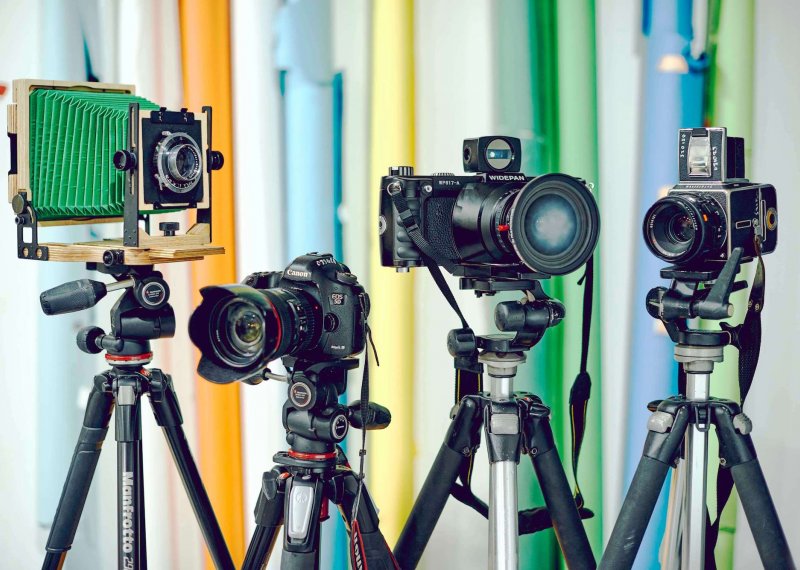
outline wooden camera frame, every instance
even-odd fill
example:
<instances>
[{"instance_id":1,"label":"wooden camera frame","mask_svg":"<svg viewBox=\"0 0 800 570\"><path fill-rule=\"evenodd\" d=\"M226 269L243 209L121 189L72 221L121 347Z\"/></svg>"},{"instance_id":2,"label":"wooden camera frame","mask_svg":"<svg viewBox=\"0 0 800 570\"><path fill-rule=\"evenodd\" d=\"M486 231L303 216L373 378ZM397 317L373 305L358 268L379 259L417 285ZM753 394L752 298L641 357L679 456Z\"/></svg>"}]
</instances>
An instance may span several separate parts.
<instances>
[{"instance_id":1,"label":"wooden camera frame","mask_svg":"<svg viewBox=\"0 0 800 570\"><path fill-rule=\"evenodd\" d=\"M196 204L175 204L177 208L197 209L196 222L182 235L150 235L150 215L140 213L154 210L153 205L144 203L143 181L134 160L131 168L126 169L126 175L123 217L105 217L39 221L32 205L33 193L30 182L29 150L30 146L30 95L34 90L51 89L105 93L135 94L134 85L19 79L13 81L13 102L7 106L8 130L11 146L11 167L8 177L8 198L16 215L18 257L24 259L134 265L149 265L158 263L199 260L206 256L224 253L224 248L211 244L211 165L213 154L218 155L221 167L221 155L211 151L211 107L203 107L203 113L193 119L201 123L202 139L201 144L203 199ZM104 223L123 222L123 238L77 243L39 243L38 227ZM119 149L138 159L137 152L141 145L141 126L151 112L140 114L138 104L132 103L129 108L127 149ZM146 221L145 228L139 226L143 216ZM26 240L25 230L31 235Z\"/></svg>"}]
</instances>

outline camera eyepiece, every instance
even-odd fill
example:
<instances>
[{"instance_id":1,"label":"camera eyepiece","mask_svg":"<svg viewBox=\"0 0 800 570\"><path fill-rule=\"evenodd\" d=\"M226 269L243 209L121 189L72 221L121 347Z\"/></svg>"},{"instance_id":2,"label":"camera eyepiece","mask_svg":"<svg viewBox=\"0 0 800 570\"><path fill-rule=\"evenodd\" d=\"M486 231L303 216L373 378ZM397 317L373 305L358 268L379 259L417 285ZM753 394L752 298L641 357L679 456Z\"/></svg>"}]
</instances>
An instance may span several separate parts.
<instances>
[{"instance_id":1,"label":"camera eyepiece","mask_svg":"<svg viewBox=\"0 0 800 570\"><path fill-rule=\"evenodd\" d=\"M645 216L643 229L646 245L654 255L665 261L675 263L687 263L701 258L708 252L719 248L724 243L726 232L726 217L720 206L714 199L700 195L685 194L680 196L668 196L658 201L650 208Z\"/></svg>"}]
</instances>

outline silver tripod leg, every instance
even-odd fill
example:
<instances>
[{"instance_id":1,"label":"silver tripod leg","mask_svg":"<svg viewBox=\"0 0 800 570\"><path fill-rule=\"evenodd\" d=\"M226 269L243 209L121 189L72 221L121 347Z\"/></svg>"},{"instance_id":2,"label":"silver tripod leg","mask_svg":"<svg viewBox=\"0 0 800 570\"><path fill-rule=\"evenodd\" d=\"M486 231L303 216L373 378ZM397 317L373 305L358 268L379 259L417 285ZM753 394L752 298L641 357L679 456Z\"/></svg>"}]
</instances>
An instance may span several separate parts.
<instances>
[{"instance_id":1,"label":"silver tripod leg","mask_svg":"<svg viewBox=\"0 0 800 570\"><path fill-rule=\"evenodd\" d=\"M686 512L683 518L684 524L681 547L682 568L693 570L703 570L705 561L707 477L709 417L705 425L690 425L686 434ZM710 373L687 373L687 398L691 400L708 401Z\"/></svg>"},{"instance_id":2,"label":"silver tripod leg","mask_svg":"<svg viewBox=\"0 0 800 570\"><path fill-rule=\"evenodd\" d=\"M518 520L517 461L496 461L490 464L489 529L489 562L491 570L517 570L519 561L518 550ZM480 355L480 361L486 364L490 383L489 397L494 402L507 402L513 398L513 382L517 366L525 361L525 356L520 353L508 353L500 354L488 352ZM491 413L486 424L487 434L509 435L520 434L519 415Z\"/></svg>"},{"instance_id":3,"label":"silver tripod leg","mask_svg":"<svg viewBox=\"0 0 800 570\"><path fill-rule=\"evenodd\" d=\"M669 529L676 539L671 546L677 549L663 555L663 559L670 564L664 568L674 568L676 561L680 559L680 568L687 570L703 570L705 562L707 498L708 435L711 418L707 418L705 424L694 423L688 427L685 438L685 450L681 473L677 474L685 491L681 493L677 492L670 497L669 513L681 508L682 512L670 516L670 522L680 521L680 529ZM686 399L706 403L710 395L710 377L715 362L723 362L723 348L718 346L693 346L677 344L675 348L675 358L683 367L686 373Z\"/></svg>"},{"instance_id":4,"label":"silver tripod leg","mask_svg":"<svg viewBox=\"0 0 800 570\"><path fill-rule=\"evenodd\" d=\"M664 537L661 546L659 556L662 570L680 570L681 535L683 527L682 518L685 512L686 468L685 461L680 460L672 475L668 503L667 519Z\"/></svg>"}]
</instances>

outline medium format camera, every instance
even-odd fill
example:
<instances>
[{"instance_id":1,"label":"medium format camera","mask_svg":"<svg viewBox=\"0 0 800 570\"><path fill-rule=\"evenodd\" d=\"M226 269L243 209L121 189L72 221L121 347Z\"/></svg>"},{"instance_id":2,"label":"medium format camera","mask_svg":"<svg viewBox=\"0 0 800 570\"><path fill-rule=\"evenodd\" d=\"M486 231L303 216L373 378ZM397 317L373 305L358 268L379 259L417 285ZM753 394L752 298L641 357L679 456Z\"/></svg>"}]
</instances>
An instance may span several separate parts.
<instances>
[{"instance_id":1,"label":"medium format camera","mask_svg":"<svg viewBox=\"0 0 800 570\"><path fill-rule=\"evenodd\" d=\"M750 183L745 177L744 138L728 137L725 128L709 128L681 129L679 137L679 174L680 182L650 208L645 216L643 228L646 244L653 254L665 261L684 266L702 265L707 262L726 262L734 248L743 247L743 260L747 261L757 256L756 237L760 242L761 254L774 252L777 242L777 205L775 188L769 184Z\"/></svg>"},{"instance_id":2,"label":"medium format camera","mask_svg":"<svg viewBox=\"0 0 800 570\"><path fill-rule=\"evenodd\" d=\"M297 258L282 272L251 273L242 284L206 287L201 290L202 302L192 315L189 325L191 339L203 354L197 371L211 382L226 383L238 380L259 382L261 373L269 362L285 356L316 362L343 359L364 350L366 321L369 311L369 297L345 264L338 263L331 254L310 253Z\"/></svg>"},{"instance_id":3,"label":"medium format camera","mask_svg":"<svg viewBox=\"0 0 800 570\"><path fill-rule=\"evenodd\" d=\"M520 172L521 150L519 139L503 136L466 139L463 146L463 170L474 174L458 176L448 173L415 176L411 167L393 167L381 182L381 205L379 225L382 266L405 268L424 265L422 255L409 235L401 215L395 207L393 193L402 193L423 235L440 257L458 266L460 275L480 274L510 278L535 272L540 277L570 273L586 262L594 251L599 236L599 212L590 188L583 180L563 174L548 174L531 178Z\"/></svg>"}]
</instances>

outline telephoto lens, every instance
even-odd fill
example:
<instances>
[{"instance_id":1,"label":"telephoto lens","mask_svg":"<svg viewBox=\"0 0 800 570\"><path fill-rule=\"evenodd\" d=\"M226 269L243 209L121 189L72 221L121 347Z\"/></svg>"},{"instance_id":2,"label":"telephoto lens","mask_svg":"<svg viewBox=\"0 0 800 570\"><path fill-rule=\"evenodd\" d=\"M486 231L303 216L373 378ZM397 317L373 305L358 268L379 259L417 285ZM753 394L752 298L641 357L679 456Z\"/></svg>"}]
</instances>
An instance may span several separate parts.
<instances>
[{"instance_id":1,"label":"telephoto lens","mask_svg":"<svg viewBox=\"0 0 800 570\"><path fill-rule=\"evenodd\" d=\"M360 352L364 349L366 321L369 310L368 296L349 269L328 254L311 253L297 258L282 272L253 273L241 284L205 287L200 291L203 299L189 321L190 337L203 354L197 371L209 381L227 383L239 380L251 382L260 382L262 372L270 361L285 357L318 361L342 359Z\"/></svg>"}]
</instances>

